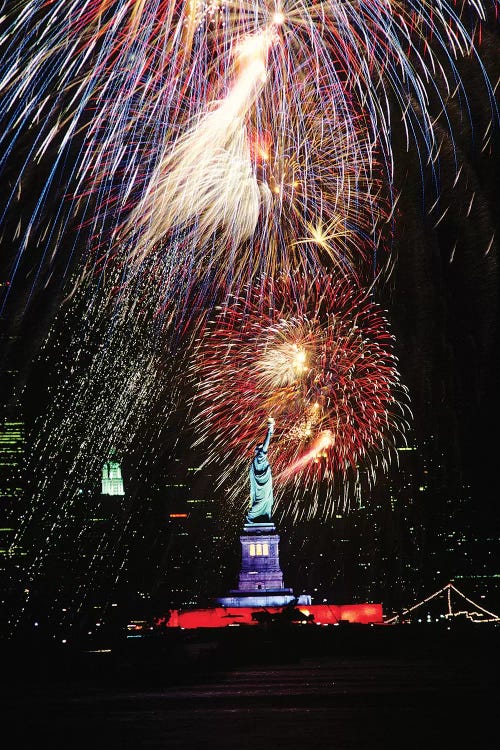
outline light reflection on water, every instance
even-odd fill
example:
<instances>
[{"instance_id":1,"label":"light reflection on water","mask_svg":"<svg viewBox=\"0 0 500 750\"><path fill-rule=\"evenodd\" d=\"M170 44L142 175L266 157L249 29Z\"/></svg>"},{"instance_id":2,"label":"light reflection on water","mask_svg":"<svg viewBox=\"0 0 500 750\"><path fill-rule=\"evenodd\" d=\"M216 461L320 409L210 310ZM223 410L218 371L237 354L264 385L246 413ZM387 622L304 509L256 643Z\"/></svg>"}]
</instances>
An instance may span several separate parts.
<instances>
[{"instance_id":1,"label":"light reflection on water","mask_svg":"<svg viewBox=\"0 0 500 750\"><path fill-rule=\"evenodd\" d=\"M13 700L11 718L24 714L17 726L18 748L35 744L39 747L116 749L141 748L232 748L236 750L261 750L267 747L356 749L403 748L454 750L476 747L488 750L498 747L495 722L498 699L497 664L467 660L409 659L318 659L303 660L299 663L241 668L223 673L200 676L189 684L152 688L102 685L98 681L52 685L46 691L41 684L32 696L26 691L24 700Z\"/></svg>"}]
</instances>

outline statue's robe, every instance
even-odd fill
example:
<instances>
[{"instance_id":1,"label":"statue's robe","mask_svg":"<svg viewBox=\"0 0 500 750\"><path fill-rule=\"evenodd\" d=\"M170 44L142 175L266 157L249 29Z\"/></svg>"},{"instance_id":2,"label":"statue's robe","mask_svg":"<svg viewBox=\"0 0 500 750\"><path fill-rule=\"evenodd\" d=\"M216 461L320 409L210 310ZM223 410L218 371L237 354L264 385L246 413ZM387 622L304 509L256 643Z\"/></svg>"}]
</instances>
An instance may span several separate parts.
<instances>
[{"instance_id":1,"label":"statue's robe","mask_svg":"<svg viewBox=\"0 0 500 750\"><path fill-rule=\"evenodd\" d=\"M273 493L271 468L267 458L267 451L260 446L256 451L250 467L250 508L247 515L247 523L269 522L271 518L273 501Z\"/></svg>"}]
</instances>

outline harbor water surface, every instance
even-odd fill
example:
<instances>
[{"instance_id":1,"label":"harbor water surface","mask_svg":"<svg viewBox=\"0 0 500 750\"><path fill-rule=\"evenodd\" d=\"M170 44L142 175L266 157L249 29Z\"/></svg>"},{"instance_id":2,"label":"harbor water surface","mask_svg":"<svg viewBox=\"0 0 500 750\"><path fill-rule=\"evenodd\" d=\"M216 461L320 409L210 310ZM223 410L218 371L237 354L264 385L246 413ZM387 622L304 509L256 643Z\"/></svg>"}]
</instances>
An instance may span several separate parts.
<instances>
[{"instance_id":1,"label":"harbor water surface","mask_svg":"<svg viewBox=\"0 0 500 750\"><path fill-rule=\"evenodd\" d=\"M46 660L33 676L13 670L2 688L3 729L14 737L16 748L95 748L123 750L142 748L230 748L248 750L271 748L390 748L435 749L499 748L498 735L498 656L494 636L481 648L454 647L452 651L434 649L429 652L384 654L317 654L273 661L269 653L264 660L251 653L242 654L240 660L217 668L218 655L204 667L183 671L181 664L169 675L168 661L153 670L150 656L150 668L134 674L133 663L124 661L109 680L106 652L93 654L93 669L77 674L70 662L55 674L50 674L50 660ZM194 643L199 658L209 644Z\"/></svg>"}]
</instances>

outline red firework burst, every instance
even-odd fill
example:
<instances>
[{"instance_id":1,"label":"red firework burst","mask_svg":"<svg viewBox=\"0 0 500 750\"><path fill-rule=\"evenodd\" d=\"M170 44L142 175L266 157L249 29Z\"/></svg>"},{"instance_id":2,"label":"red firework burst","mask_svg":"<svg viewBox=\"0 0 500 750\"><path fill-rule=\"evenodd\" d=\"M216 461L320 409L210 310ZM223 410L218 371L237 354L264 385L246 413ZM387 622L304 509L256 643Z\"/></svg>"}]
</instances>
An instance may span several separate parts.
<instances>
[{"instance_id":1,"label":"red firework burst","mask_svg":"<svg viewBox=\"0 0 500 750\"><path fill-rule=\"evenodd\" d=\"M404 424L402 404L406 403L406 391L401 385L387 322L380 308L362 291L347 281L324 277L311 280L298 274L269 281L222 306L200 335L193 359L192 372L197 384L195 400L197 444L210 444L210 460L224 461L243 474L242 462L249 462L253 447L265 434L267 419L272 416L277 424L269 452L275 486L278 490L292 480L297 490L322 479L357 477L361 466L369 470L389 458L396 434L402 433Z\"/></svg>"}]
</instances>

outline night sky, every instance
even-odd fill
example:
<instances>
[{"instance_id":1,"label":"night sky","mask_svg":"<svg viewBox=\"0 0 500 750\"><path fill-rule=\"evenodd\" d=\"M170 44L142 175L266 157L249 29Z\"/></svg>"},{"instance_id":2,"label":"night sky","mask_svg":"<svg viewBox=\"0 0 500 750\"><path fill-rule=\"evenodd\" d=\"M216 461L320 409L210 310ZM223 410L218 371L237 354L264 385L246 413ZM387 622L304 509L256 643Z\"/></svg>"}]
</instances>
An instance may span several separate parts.
<instances>
[{"instance_id":1,"label":"night sky","mask_svg":"<svg viewBox=\"0 0 500 750\"><path fill-rule=\"evenodd\" d=\"M482 152L484 134L493 116L477 63L469 59L458 64L469 98L470 118L456 100L448 109L455 142L442 125L437 188L429 165L421 167L415 149L407 151L403 127L395 114L391 136L395 155L395 190L399 196L394 214L390 278L375 293L391 324L402 382L408 387L413 416L407 443L416 448L413 478L416 487L426 480L428 491L419 493L404 486L409 476L394 464L366 496L363 508L332 518L292 523L288 517L278 519L286 584L337 601L372 597L397 609L442 586L454 575L497 574L499 530L498 498L499 314L498 238L499 222L498 122L494 123L489 144ZM0 281L12 281L1 316L2 405L4 416L24 414L29 445L36 444L26 463L27 494L21 514L29 563L36 559L33 588L60 599L86 597L90 582L77 579L78 594L55 592L47 581L64 568L72 538L81 548L94 542L81 531L100 478L82 474L82 488L89 498L77 510L58 492L77 446L85 440L85 410L102 389L101 382L89 383L81 423L65 427L59 451L50 448L48 498L32 500L33 473L41 470L37 453L67 416L73 392L60 385L71 376L73 357L84 339L89 348L88 368L101 336L108 336L105 305L99 332L74 338L82 313L77 303L64 302L71 285L71 272L79 267L78 247L74 252L69 225L52 260L33 243L28 247L13 278L17 219L25 220L50 167L51 152L41 164L27 171L19 201L13 202L2 219ZM134 436L121 458L128 499L107 553L118 567L125 558L132 573L120 589L132 608L139 606L135 591L145 591L157 609L168 600L173 555L180 554L185 570L178 576L201 602L235 584L238 570L238 536L242 521L241 508L228 508L211 486L213 468L192 481L191 492L214 500L213 521L194 523L183 551L165 518L176 504L162 488L171 476L182 477L204 457L190 448L192 437L184 422L182 356L166 353L148 398L142 393L138 419L127 427ZM484 29L481 57L494 86L500 74L498 29L492 20ZM447 555L444 537L455 529L463 533L469 557L466 566L457 547ZM10 192L16 161L11 156L2 175L2 196ZM110 435L96 446L86 446L100 462L115 437ZM42 541L44 531L56 524L64 530L54 535L48 555ZM30 151L29 134L14 144L19 161ZM109 379L113 377L113 358L118 356L119 342L109 339ZM66 187L61 183L44 210L56 210ZM492 607L500 600L500 590L482 583ZM125 355L138 360L143 355L130 344ZM360 574L359 562L369 560L371 575ZM469 581L461 586L472 594L480 589ZM456 182L455 159L463 166ZM400 497L396 509L389 498Z\"/></svg>"}]
</instances>

